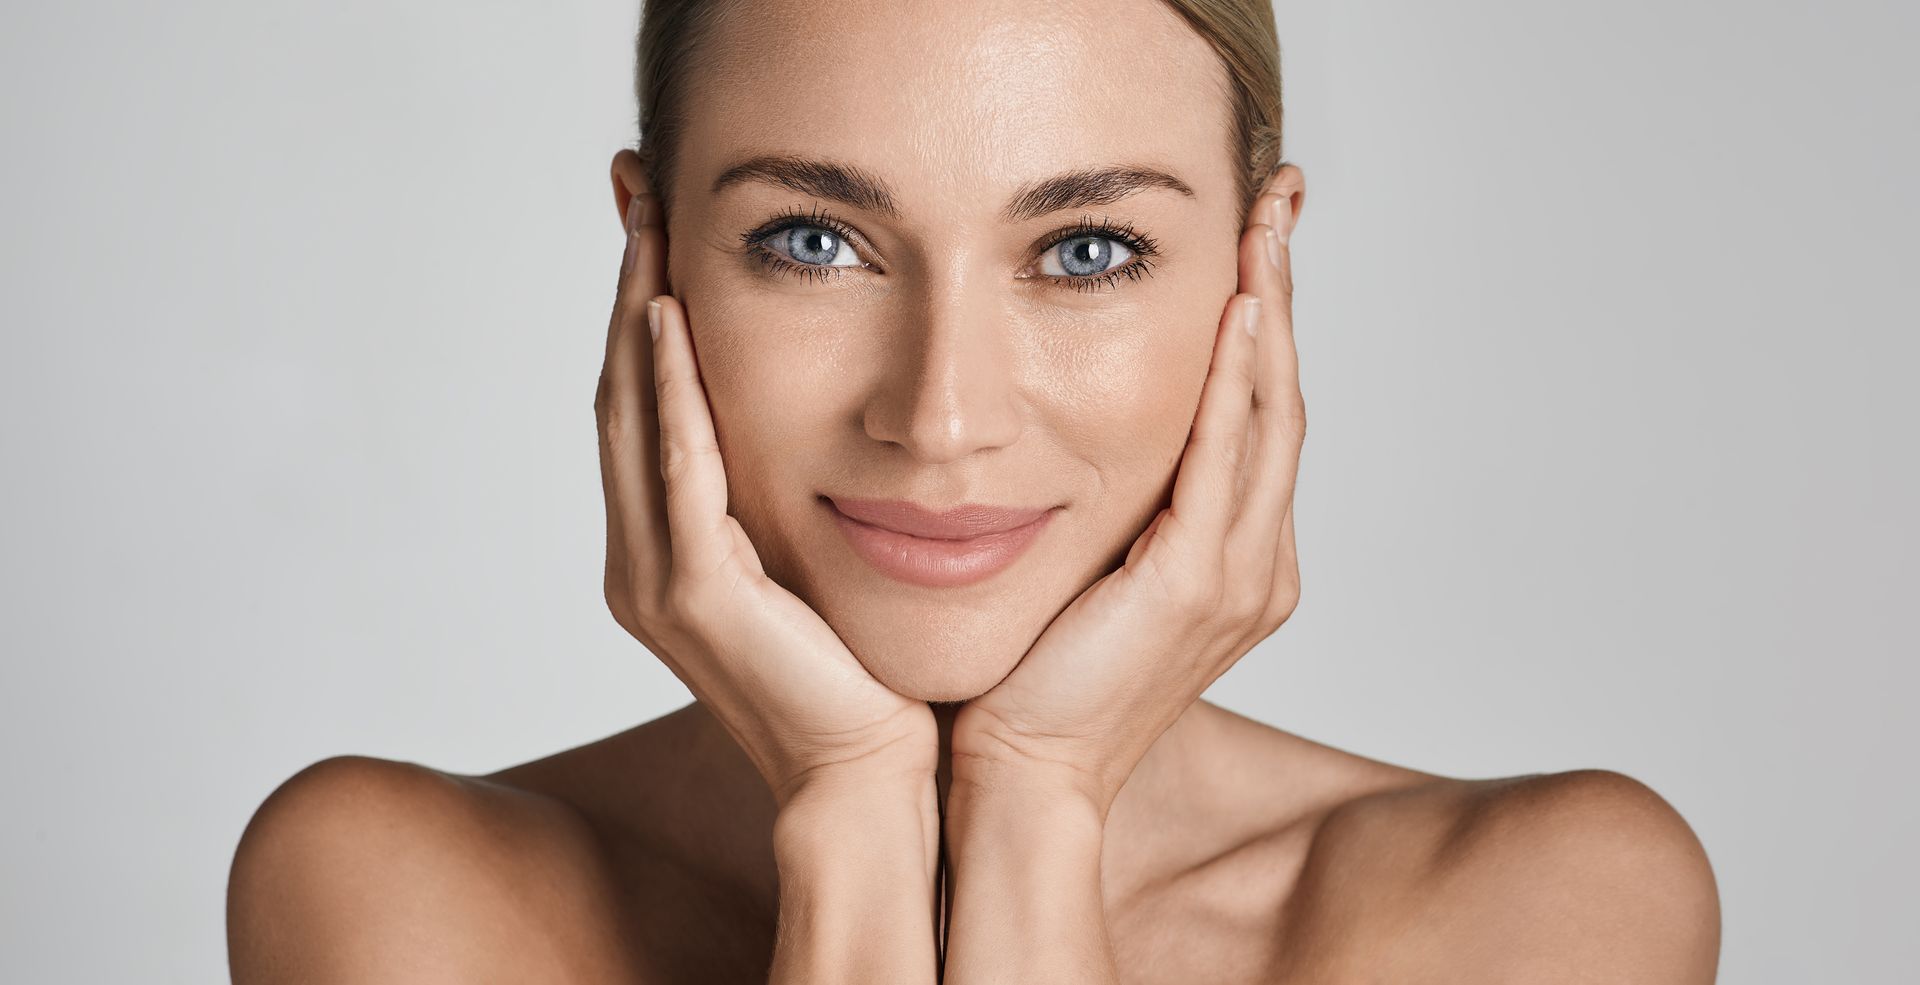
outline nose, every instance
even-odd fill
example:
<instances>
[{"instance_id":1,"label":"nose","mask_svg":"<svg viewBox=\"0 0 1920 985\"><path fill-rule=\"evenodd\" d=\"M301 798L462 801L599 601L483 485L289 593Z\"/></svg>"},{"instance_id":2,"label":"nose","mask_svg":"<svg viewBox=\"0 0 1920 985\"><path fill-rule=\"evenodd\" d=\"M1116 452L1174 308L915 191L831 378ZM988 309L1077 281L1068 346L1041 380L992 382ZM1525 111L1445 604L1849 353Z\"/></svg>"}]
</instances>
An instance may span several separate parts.
<instances>
[{"instance_id":1,"label":"nose","mask_svg":"<svg viewBox=\"0 0 1920 985\"><path fill-rule=\"evenodd\" d=\"M864 407L864 428L870 437L902 446L918 463L939 464L960 460L976 452L1010 445L1023 430L1013 335L986 292L950 286L944 290L923 293L900 325L896 344L889 347L890 360Z\"/></svg>"}]
</instances>

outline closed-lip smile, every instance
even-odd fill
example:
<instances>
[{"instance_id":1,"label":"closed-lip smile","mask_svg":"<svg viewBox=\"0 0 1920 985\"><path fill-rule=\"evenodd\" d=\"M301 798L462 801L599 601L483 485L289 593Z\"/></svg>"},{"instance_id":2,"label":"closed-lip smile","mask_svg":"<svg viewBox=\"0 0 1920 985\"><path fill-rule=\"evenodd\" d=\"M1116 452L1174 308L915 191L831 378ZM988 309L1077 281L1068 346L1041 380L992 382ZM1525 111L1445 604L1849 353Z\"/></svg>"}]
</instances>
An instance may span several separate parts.
<instances>
[{"instance_id":1,"label":"closed-lip smile","mask_svg":"<svg viewBox=\"0 0 1920 985\"><path fill-rule=\"evenodd\" d=\"M1042 531L1059 507L1013 508L968 503L944 510L933 510L905 500L862 499L821 496L853 550L882 573L897 580L927 587L957 587L981 581L1011 565Z\"/></svg>"}]
</instances>

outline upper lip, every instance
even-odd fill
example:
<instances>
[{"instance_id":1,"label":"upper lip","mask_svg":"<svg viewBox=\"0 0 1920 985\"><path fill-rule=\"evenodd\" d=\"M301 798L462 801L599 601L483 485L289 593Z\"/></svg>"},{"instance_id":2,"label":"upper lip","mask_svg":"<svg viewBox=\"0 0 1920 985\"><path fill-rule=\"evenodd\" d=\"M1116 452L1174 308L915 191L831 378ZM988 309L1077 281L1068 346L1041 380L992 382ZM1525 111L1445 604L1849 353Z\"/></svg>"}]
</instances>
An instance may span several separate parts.
<instances>
[{"instance_id":1,"label":"upper lip","mask_svg":"<svg viewBox=\"0 0 1920 985\"><path fill-rule=\"evenodd\" d=\"M827 497L836 509L851 519L874 526L922 538L959 540L1008 531L1032 523L1048 513L1051 507L1033 508L1015 508L967 503L944 510L929 509L905 500L857 499Z\"/></svg>"}]
</instances>

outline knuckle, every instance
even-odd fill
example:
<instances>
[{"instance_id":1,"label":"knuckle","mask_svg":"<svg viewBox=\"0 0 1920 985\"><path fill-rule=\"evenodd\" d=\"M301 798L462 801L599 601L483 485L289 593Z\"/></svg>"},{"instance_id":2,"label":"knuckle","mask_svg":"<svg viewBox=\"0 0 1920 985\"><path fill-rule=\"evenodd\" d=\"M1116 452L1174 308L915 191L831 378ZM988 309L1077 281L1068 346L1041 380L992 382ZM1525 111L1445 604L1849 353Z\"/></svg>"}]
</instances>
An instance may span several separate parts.
<instances>
[{"instance_id":1,"label":"knuckle","mask_svg":"<svg viewBox=\"0 0 1920 985\"><path fill-rule=\"evenodd\" d=\"M668 370L663 367L655 383L656 399L660 405L668 407L676 406L682 401L692 399L703 399L693 378Z\"/></svg>"},{"instance_id":2,"label":"knuckle","mask_svg":"<svg viewBox=\"0 0 1920 985\"><path fill-rule=\"evenodd\" d=\"M660 445L662 475L670 482L678 482L683 479L701 457L711 450L710 443L691 440L681 434L663 434Z\"/></svg>"},{"instance_id":3,"label":"knuckle","mask_svg":"<svg viewBox=\"0 0 1920 985\"><path fill-rule=\"evenodd\" d=\"M1277 421L1286 433L1300 440L1304 440L1307 422L1304 402L1297 393L1289 397L1285 397L1270 407ZM1263 411L1270 409L1263 405Z\"/></svg>"},{"instance_id":4,"label":"knuckle","mask_svg":"<svg viewBox=\"0 0 1920 985\"><path fill-rule=\"evenodd\" d=\"M1221 449L1223 460L1237 468L1247 468L1250 464L1247 460L1249 451L1252 446L1252 436L1246 426L1227 428L1228 433L1221 437Z\"/></svg>"},{"instance_id":5,"label":"knuckle","mask_svg":"<svg viewBox=\"0 0 1920 985\"><path fill-rule=\"evenodd\" d=\"M610 576L605 594L605 600L609 611L617 623L632 636L643 641L648 640L652 624L638 605L633 593L623 584L616 585Z\"/></svg>"},{"instance_id":6,"label":"knuckle","mask_svg":"<svg viewBox=\"0 0 1920 985\"><path fill-rule=\"evenodd\" d=\"M632 633L636 623L624 592L617 589L610 582L604 592L604 599L611 615L621 627Z\"/></svg>"},{"instance_id":7,"label":"knuckle","mask_svg":"<svg viewBox=\"0 0 1920 985\"><path fill-rule=\"evenodd\" d=\"M678 397L683 381L664 366L660 366L657 371L657 375L654 381L654 391L658 402L663 406L671 406Z\"/></svg>"},{"instance_id":8,"label":"knuckle","mask_svg":"<svg viewBox=\"0 0 1920 985\"><path fill-rule=\"evenodd\" d=\"M1258 371L1257 359L1251 358L1236 360L1230 370L1231 381L1238 391L1247 391L1255 389Z\"/></svg>"},{"instance_id":9,"label":"knuckle","mask_svg":"<svg viewBox=\"0 0 1920 985\"><path fill-rule=\"evenodd\" d=\"M1300 599L1300 581L1297 573L1288 573L1278 579L1264 615L1265 626L1271 627L1266 632L1272 632L1288 621L1297 609Z\"/></svg>"},{"instance_id":10,"label":"knuckle","mask_svg":"<svg viewBox=\"0 0 1920 985\"><path fill-rule=\"evenodd\" d=\"M617 403L609 400L597 406L597 414L606 438L615 447L626 447L638 437L635 421L631 420L630 415L623 411Z\"/></svg>"},{"instance_id":11,"label":"knuckle","mask_svg":"<svg viewBox=\"0 0 1920 985\"><path fill-rule=\"evenodd\" d=\"M604 578L604 593L609 607L618 616L637 621L639 614L639 600L631 566L622 556L609 557Z\"/></svg>"},{"instance_id":12,"label":"knuckle","mask_svg":"<svg viewBox=\"0 0 1920 985\"><path fill-rule=\"evenodd\" d=\"M660 466L664 477L670 482L675 482L684 476L690 457L683 440L676 435L663 434L660 444Z\"/></svg>"}]
</instances>

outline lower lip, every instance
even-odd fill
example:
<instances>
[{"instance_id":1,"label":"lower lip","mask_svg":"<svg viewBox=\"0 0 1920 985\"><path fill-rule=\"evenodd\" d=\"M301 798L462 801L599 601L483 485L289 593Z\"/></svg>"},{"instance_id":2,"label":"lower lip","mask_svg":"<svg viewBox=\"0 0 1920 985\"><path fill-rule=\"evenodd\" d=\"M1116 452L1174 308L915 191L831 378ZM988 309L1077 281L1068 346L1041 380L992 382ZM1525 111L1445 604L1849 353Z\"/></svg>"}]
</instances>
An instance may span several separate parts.
<instances>
[{"instance_id":1,"label":"lower lip","mask_svg":"<svg viewBox=\"0 0 1920 985\"><path fill-rule=\"evenodd\" d=\"M959 587L982 581L1012 565L1041 532L1058 509L1050 509L1036 520L1015 529L964 539L947 540L918 537L870 525L845 516L830 500L822 499L855 552L882 573L903 582L928 587Z\"/></svg>"}]
</instances>

